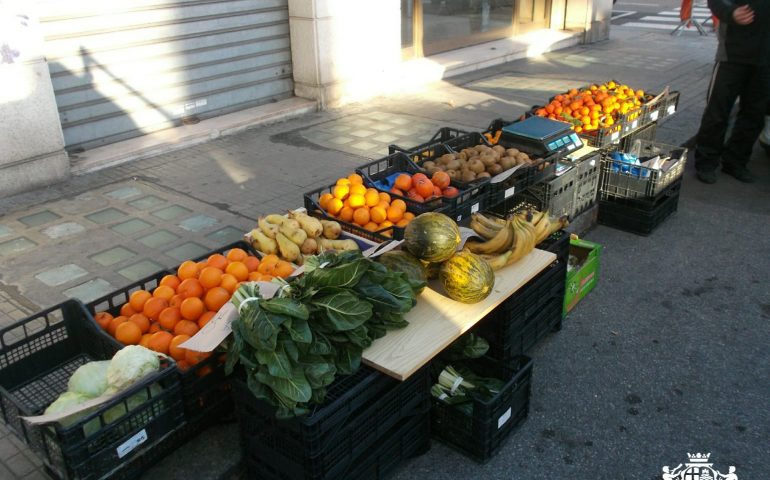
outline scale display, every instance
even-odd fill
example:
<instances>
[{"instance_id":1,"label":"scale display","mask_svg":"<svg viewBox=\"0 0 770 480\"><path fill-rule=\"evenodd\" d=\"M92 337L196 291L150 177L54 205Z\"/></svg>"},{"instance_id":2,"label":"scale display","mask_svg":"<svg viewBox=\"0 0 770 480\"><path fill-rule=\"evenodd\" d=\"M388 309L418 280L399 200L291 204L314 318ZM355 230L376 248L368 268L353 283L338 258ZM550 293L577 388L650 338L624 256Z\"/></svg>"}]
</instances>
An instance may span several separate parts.
<instances>
[{"instance_id":1,"label":"scale display","mask_svg":"<svg viewBox=\"0 0 770 480\"><path fill-rule=\"evenodd\" d=\"M547 156L560 151L569 152L582 148L583 143L579 136L572 130L570 124L537 116L535 116L508 125L502 128L501 141L504 145L519 148L531 153L543 156Z\"/></svg>"}]
</instances>

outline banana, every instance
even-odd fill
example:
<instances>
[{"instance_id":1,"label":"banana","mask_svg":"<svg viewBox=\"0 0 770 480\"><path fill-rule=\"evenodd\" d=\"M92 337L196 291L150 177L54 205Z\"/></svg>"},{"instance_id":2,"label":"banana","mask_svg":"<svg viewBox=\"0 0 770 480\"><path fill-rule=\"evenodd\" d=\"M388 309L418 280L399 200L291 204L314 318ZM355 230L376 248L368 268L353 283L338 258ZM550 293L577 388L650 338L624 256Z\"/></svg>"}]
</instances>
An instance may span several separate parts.
<instances>
[{"instance_id":1,"label":"banana","mask_svg":"<svg viewBox=\"0 0 770 480\"><path fill-rule=\"evenodd\" d=\"M276 214L266 215L265 220L269 223L281 226L285 225L295 229L300 229L301 227L300 223L297 220L288 218L281 215Z\"/></svg>"},{"instance_id":2,"label":"banana","mask_svg":"<svg viewBox=\"0 0 770 480\"><path fill-rule=\"evenodd\" d=\"M505 220L500 218L494 217L488 217L479 212L472 214L472 219L474 218L481 223L492 229L498 230L505 226L506 222Z\"/></svg>"},{"instance_id":3,"label":"banana","mask_svg":"<svg viewBox=\"0 0 770 480\"><path fill-rule=\"evenodd\" d=\"M489 254L500 253L510 249L513 243L514 238L512 228L503 228L491 239L485 242L481 242L470 241L466 242L465 247L473 253L480 254Z\"/></svg>"},{"instance_id":4,"label":"banana","mask_svg":"<svg viewBox=\"0 0 770 480\"><path fill-rule=\"evenodd\" d=\"M298 221L301 227L307 234L308 238L316 238L321 235L323 231L323 227L320 221L316 218L310 216L303 212L290 211L288 216Z\"/></svg>"},{"instance_id":5,"label":"banana","mask_svg":"<svg viewBox=\"0 0 770 480\"><path fill-rule=\"evenodd\" d=\"M288 238L280 231L276 236L276 240L278 244L278 248L280 252L281 257L286 261L293 262L297 260L300 256L300 250L298 245Z\"/></svg>"},{"instance_id":6,"label":"banana","mask_svg":"<svg viewBox=\"0 0 770 480\"><path fill-rule=\"evenodd\" d=\"M511 250L509 250L501 254L495 255L488 255L482 254L481 256L488 265L494 270L498 270L506 266L509 258L513 253Z\"/></svg>"},{"instance_id":7,"label":"banana","mask_svg":"<svg viewBox=\"0 0 770 480\"><path fill-rule=\"evenodd\" d=\"M479 235L486 240L490 240L502 230L502 228L494 229L472 217L470 223L471 228Z\"/></svg>"},{"instance_id":8,"label":"banana","mask_svg":"<svg viewBox=\"0 0 770 480\"><path fill-rule=\"evenodd\" d=\"M275 240L265 235L260 229L256 228L251 231L252 242L252 246L258 250L266 254L275 254L278 252L278 248L277 244Z\"/></svg>"},{"instance_id":9,"label":"banana","mask_svg":"<svg viewBox=\"0 0 770 480\"><path fill-rule=\"evenodd\" d=\"M550 217L546 214L535 226L535 231L536 243L538 244L544 240L550 235L549 231L550 225Z\"/></svg>"},{"instance_id":10,"label":"banana","mask_svg":"<svg viewBox=\"0 0 770 480\"><path fill-rule=\"evenodd\" d=\"M279 229L278 225L270 223L263 217L259 217L258 221L258 225L263 234L269 238L274 239L276 234L277 234Z\"/></svg>"},{"instance_id":11,"label":"banana","mask_svg":"<svg viewBox=\"0 0 770 480\"><path fill-rule=\"evenodd\" d=\"M537 226L538 224L542 219L548 217L547 212L541 211L534 211L533 214L531 222L534 226Z\"/></svg>"},{"instance_id":12,"label":"banana","mask_svg":"<svg viewBox=\"0 0 770 480\"><path fill-rule=\"evenodd\" d=\"M531 252L534 248L535 244L534 231L531 226L520 218L516 216L511 223L511 228L515 235L515 244L511 254L506 263L507 265L511 265Z\"/></svg>"},{"instance_id":13,"label":"banana","mask_svg":"<svg viewBox=\"0 0 770 480\"><path fill-rule=\"evenodd\" d=\"M549 236L553 233L568 226L569 222L568 217L565 215L556 220L550 219L551 223L549 227L547 236Z\"/></svg>"},{"instance_id":14,"label":"banana","mask_svg":"<svg viewBox=\"0 0 770 480\"><path fill-rule=\"evenodd\" d=\"M299 228L293 228L286 224L282 224L279 228L279 232L286 236L290 240L297 245L302 245L308 237L307 233L303 229Z\"/></svg>"}]
</instances>

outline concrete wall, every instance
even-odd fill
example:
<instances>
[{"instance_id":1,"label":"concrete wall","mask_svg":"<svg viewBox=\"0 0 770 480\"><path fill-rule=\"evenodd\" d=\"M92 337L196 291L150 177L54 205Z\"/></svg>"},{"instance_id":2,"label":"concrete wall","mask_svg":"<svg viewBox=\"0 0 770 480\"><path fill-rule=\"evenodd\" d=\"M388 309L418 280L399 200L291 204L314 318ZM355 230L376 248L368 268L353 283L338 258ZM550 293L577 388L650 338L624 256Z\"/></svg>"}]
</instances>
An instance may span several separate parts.
<instances>
[{"instance_id":1,"label":"concrete wall","mask_svg":"<svg viewBox=\"0 0 770 480\"><path fill-rule=\"evenodd\" d=\"M70 164L64 148L63 137L47 64L41 53L42 40L36 27L35 16L28 5L0 0L0 197L55 183L68 177Z\"/></svg>"},{"instance_id":2,"label":"concrete wall","mask_svg":"<svg viewBox=\"0 0 770 480\"><path fill-rule=\"evenodd\" d=\"M608 39L609 35L610 23L613 4L611 0L566 0L564 28L570 30L581 30L585 32L584 39L584 43L592 43Z\"/></svg>"}]
</instances>

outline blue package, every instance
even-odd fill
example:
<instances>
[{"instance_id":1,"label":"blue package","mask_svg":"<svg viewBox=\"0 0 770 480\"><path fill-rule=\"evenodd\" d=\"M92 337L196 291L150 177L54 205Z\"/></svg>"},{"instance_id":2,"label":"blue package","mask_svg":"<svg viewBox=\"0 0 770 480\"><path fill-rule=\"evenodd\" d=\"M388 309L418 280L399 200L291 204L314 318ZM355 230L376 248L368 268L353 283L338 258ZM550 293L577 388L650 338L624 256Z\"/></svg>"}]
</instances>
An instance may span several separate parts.
<instances>
[{"instance_id":1,"label":"blue package","mask_svg":"<svg viewBox=\"0 0 770 480\"><path fill-rule=\"evenodd\" d=\"M616 151L611 153L609 157L613 159L612 168L613 173L624 173L636 176L642 176L643 168L639 167L641 163L635 155ZM644 176L648 176L649 172L645 172Z\"/></svg>"}]
</instances>

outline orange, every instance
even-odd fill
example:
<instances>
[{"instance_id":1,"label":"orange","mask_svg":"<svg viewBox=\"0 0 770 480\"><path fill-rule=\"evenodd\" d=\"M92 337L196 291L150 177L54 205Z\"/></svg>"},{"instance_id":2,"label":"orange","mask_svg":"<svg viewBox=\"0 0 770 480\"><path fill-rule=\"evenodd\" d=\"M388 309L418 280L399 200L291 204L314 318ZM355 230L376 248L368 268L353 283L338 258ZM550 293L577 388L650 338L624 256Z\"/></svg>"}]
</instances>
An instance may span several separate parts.
<instances>
[{"instance_id":1,"label":"orange","mask_svg":"<svg viewBox=\"0 0 770 480\"><path fill-rule=\"evenodd\" d=\"M179 285L181 281L176 275L169 274L163 277L159 283L159 286L168 286L175 290Z\"/></svg>"},{"instance_id":2,"label":"orange","mask_svg":"<svg viewBox=\"0 0 770 480\"><path fill-rule=\"evenodd\" d=\"M195 297L199 297L203 295L204 291L203 287L198 279L194 278L190 278L183 280L176 292L180 294L185 298Z\"/></svg>"},{"instance_id":3,"label":"orange","mask_svg":"<svg viewBox=\"0 0 770 480\"><path fill-rule=\"evenodd\" d=\"M387 219L393 223L397 223L403 218L404 212L398 207L394 205L390 206L387 211Z\"/></svg>"},{"instance_id":4,"label":"orange","mask_svg":"<svg viewBox=\"0 0 770 480\"><path fill-rule=\"evenodd\" d=\"M197 277L198 271L198 267L197 263L189 260L182 263L178 268L177 275L180 280L183 280Z\"/></svg>"},{"instance_id":5,"label":"orange","mask_svg":"<svg viewBox=\"0 0 770 480\"><path fill-rule=\"evenodd\" d=\"M363 177L356 173L352 173L347 177L350 183L350 184L354 185L359 184L363 184Z\"/></svg>"},{"instance_id":6,"label":"orange","mask_svg":"<svg viewBox=\"0 0 770 480\"><path fill-rule=\"evenodd\" d=\"M198 279L201 284L204 288L209 289L220 285L223 272L221 269L214 267L206 267L201 271Z\"/></svg>"},{"instance_id":7,"label":"orange","mask_svg":"<svg viewBox=\"0 0 770 480\"><path fill-rule=\"evenodd\" d=\"M116 327L115 337L119 342L125 345L137 345L141 340L142 332L139 326L132 322L128 321L120 324Z\"/></svg>"},{"instance_id":8,"label":"orange","mask_svg":"<svg viewBox=\"0 0 770 480\"><path fill-rule=\"evenodd\" d=\"M139 290L132 293L129 298L129 303L132 309L136 312L142 311L145 302L151 298L152 294L144 290Z\"/></svg>"},{"instance_id":9,"label":"orange","mask_svg":"<svg viewBox=\"0 0 770 480\"><path fill-rule=\"evenodd\" d=\"M199 352L192 350L188 349L185 357L185 361L192 366L197 364L210 357L211 353L209 352Z\"/></svg>"},{"instance_id":10,"label":"orange","mask_svg":"<svg viewBox=\"0 0 770 480\"><path fill-rule=\"evenodd\" d=\"M129 317L129 322L135 323L140 329L142 333L147 333L150 327L150 321L145 315L137 313Z\"/></svg>"},{"instance_id":11,"label":"orange","mask_svg":"<svg viewBox=\"0 0 770 480\"><path fill-rule=\"evenodd\" d=\"M217 311L226 303L230 300L231 294L225 289L221 287L215 287L206 292L204 299L204 303L207 309L211 311Z\"/></svg>"},{"instance_id":12,"label":"orange","mask_svg":"<svg viewBox=\"0 0 770 480\"><path fill-rule=\"evenodd\" d=\"M148 332L149 334L153 334L157 332L162 330L162 327L156 322L152 322L150 326L150 328Z\"/></svg>"},{"instance_id":13,"label":"orange","mask_svg":"<svg viewBox=\"0 0 770 480\"><path fill-rule=\"evenodd\" d=\"M327 209L327 207L329 200L333 199L334 197L335 196L330 193L325 193L321 195L320 194L319 200L318 202L322 209Z\"/></svg>"},{"instance_id":14,"label":"orange","mask_svg":"<svg viewBox=\"0 0 770 480\"><path fill-rule=\"evenodd\" d=\"M337 199L342 200L346 199L350 192L350 187L347 185L339 185L339 184L334 187L332 192L334 197ZM327 204L328 205L332 204L330 200Z\"/></svg>"},{"instance_id":15,"label":"orange","mask_svg":"<svg viewBox=\"0 0 770 480\"><path fill-rule=\"evenodd\" d=\"M207 266L206 261L200 261L196 263L197 269L197 275L199 275L202 269L206 267Z\"/></svg>"},{"instance_id":16,"label":"orange","mask_svg":"<svg viewBox=\"0 0 770 480\"><path fill-rule=\"evenodd\" d=\"M198 322L198 327L202 329L216 314L216 312L211 311L207 311L202 314L199 318L197 324Z\"/></svg>"},{"instance_id":17,"label":"orange","mask_svg":"<svg viewBox=\"0 0 770 480\"><path fill-rule=\"evenodd\" d=\"M259 272L265 274L272 274L278 262L282 260L276 255L274 254L270 254L265 256L262 260L258 269Z\"/></svg>"},{"instance_id":18,"label":"orange","mask_svg":"<svg viewBox=\"0 0 770 480\"><path fill-rule=\"evenodd\" d=\"M366 205L366 201L364 196L359 194L352 194L348 199L348 203L350 208L356 209L362 207Z\"/></svg>"},{"instance_id":19,"label":"orange","mask_svg":"<svg viewBox=\"0 0 770 480\"><path fill-rule=\"evenodd\" d=\"M434 185L430 180L426 180L420 179L415 184L415 189L419 195L426 199L434 194Z\"/></svg>"},{"instance_id":20,"label":"orange","mask_svg":"<svg viewBox=\"0 0 770 480\"><path fill-rule=\"evenodd\" d=\"M169 354L169 347L172 340L174 336L170 332L160 331L153 334L148 343L148 348L154 351L165 354Z\"/></svg>"},{"instance_id":21,"label":"orange","mask_svg":"<svg viewBox=\"0 0 770 480\"><path fill-rule=\"evenodd\" d=\"M207 266L217 268L221 270L225 269L228 263L227 259L224 255L220 254L213 254L206 260Z\"/></svg>"},{"instance_id":22,"label":"orange","mask_svg":"<svg viewBox=\"0 0 770 480\"><path fill-rule=\"evenodd\" d=\"M243 262L247 267L249 272L253 272L257 271L260 262L258 258L250 255L246 257L243 261Z\"/></svg>"},{"instance_id":23,"label":"orange","mask_svg":"<svg viewBox=\"0 0 770 480\"><path fill-rule=\"evenodd\" d=\"M279 261L276 266L273 272L274 275L282 278L286 278L291 275L294 271L294 267L289 262L283 261Z\"/></svg>"},{"instance_id":24,"label":"orange","mask_svg":"<svg viewBox=\"0 0 770 480\"><path fill-rule=\"evenodd\" d=\"M220 286L225 289L232 294L237 288L238 281L236 277L231 274L222 275Z\"/></svg>"},{"instance_id":25,"label":"orange","mask_svg":"<svg viewBox=\"0 0 770 480\"><path fill-rule=\"evenodd\" d=\"M380 224L387 219L387 213L386 209L380 206L376 206L370 209L370 215L371 221L377 224Z\"/></svg>"},{"instance_id":26,"label":"orange","mask_svg":"<svg viewBox=\"0 0 770 480\"><path fill-rule=\"evenodd\" d=\"M175 289L174 289L169 286L159 285L153 292L153 297L159 298L163 298L169 301L176 293Z\"/></svg>"},{"instance_id":27,"label":"orange","mask_svg":"<svg viewBox=\"0 0 770 480\"><path fill-rule=\"evenodd\" d=\"M114 317L107 312L99 312L95 314L94 318L101 328L105 330L108 328L110 322Z\"/></svg>"},{"instance_id":28,"label":"orange","mask_svg":"<svg viewBox=\"0 0 770 480\"><path fill-rule=\"evenodd\" d=\"M431 181L433 184L443 190L445 188L449 186L451 180L449 176L446 172L442 171L436 171L433 175Z\"/></svg>"},{"instance_id":29,"label":"orange","mask_svg":"<svg viewBox=\"0 0 770 480\"><path fill-rule=\"evenodd\" d=\"M408 220L412 220L415 216L412 212L404 212L402 217Z\"/></svg>"},{"instance_id":30,"label":"orange","mask_svg":"<svg viewBox=\"0 0 770 480\"><path fill-rule=\"evenodd\" d=\"M368 207L361 207L354 211L353 219L355 223L362 226L367 224L370 220L370 215Z\"/></svg>"},{"instance_id":31,"label":"orange","mask_svg":"<svg viewBox=\"0 0 770 480\"><path fill-rule=\"evenodd\" d=\"M161 327L167 330L172 330L178 322L182 319L181 313L179 307L173 306L175 307L168 307L163 310L160 315L158 321Z\"/></svg>"},{"instance_id":32,"label":"orange","mask_svg":"<svg viewBox=\"0 0 770 480\"><path fill-rule=\"evenodd\" d=\"M185 298L180 307L180 311L183 318L189 320L197 320L203 313L205 309L204 302L199 298L195 297Z\"/></svg>"},{"instance_id":33,"label":"orange","mask_svg":"<svg viewBox=\"0 0 770 480\"><path fill-rule=\"evenodd\" d=\"M157 320L160 314L163 310L169 306L169 301L163 298L154 297L148 300L145 304L142 313L148 318L153 320Z\"/></svg>"},{"instance_id":34,"label":"orange","mask_svg":"<svg viewBox=\"0 0 770 480\"><path fill-rule=\"evenodd\" d=\"M234 261L228 265L226 269L226 273L233 275L239 281L245 281L248 279L249 271L246 265L239 261Z\"/></svg>"},{"instance_id":35,"label":"orange","mask_svg":"<svg viewBox=\"0 0 770 480\"><path fill-rule=\"evenodd\" d=\"M378 224L373 222L369 222L363 226L363 228L369 231L371 231L373 232L378 230Z\"/></svg>"},{"instance_id":36,"label":"orange","mask_svg":"<svg viewBox=\"0 0 770 480\"><path fill-rule=\"evenodd\" d=\"M379 224L379 229L383 229L388 228L393 226L393 223L387 219Z\"/></svg>"},{"instance_id":37,"label":"orange","mask_svg":"<svg viewBox=\"0 0 770 480\"><path fill-rule=\"evenodd\" d=\"M380 197L378 191L371 189L366 192L365 197L366 205L369 207L373 207L377 206L380 202Z\"/></svg>"},{"instance_id":38,"label":"orange","mask_svg":"<svg viewBox=\"0 0 770 480\"><path fill-rule=\"evenodd\" d=\"M184 296L180 294L175 294L169 301L169 306L179 306L184 299L185 298Z\"/></svg>"},{"instance_id":39,"label":"orange","mask_svg":"<svg viewBox=\"0 0 770 480\"><path fill-rule=\"evenodd\" d=\"M401 199L397 199L392 201L391 206L399 209L403 212L402 213L406 212L407 208L407 207L406 203L402 200Z\"/></svg>"},{"instance_id":40,"label":"orange","mask_svg":"<svg viewBox=\"0 0 770 480\"><path fill-rule=\"evenodd\" d=\"M363 196L367 193L367 188L361 184L353 184L349 186L350 190L350 195L359 195Z\"/></svg>"},{"instance_id":41,"label":"orange","mask_svg":"<svg viewBox=\"0 0 770 480\"><path fill-rule=\"evenodd\" d=\"M398 188L399 190L406 191L412 188L412 178L407 174L400 174L396 179L394 183L395 188Z\"/></svg>"},{"instance_id":42,"label":"orange","mask_svg":"<svg viewBox=\"0 0 770 480\"><path fill-rule=\"evenodd\" d=\"M147 333L143 335L142 336L139 345L140 345L146 348L149 348L149 341L152 335L151 333Z\"/></svg>"},{"instance_id":43,"label":"orange","mask_svg":"<svg viewBox=\"0 0 770 480\"><path fill-rule=\"evenodd\" d=\"M250 272L249 274L248 281L252 282L255 281L259 281L263 278L263 274L262 274L258 272Z\"/></svg>"},{"instance_id":44,"label":"orange","mask_svg":"<svg viewBox=\"0 0 770 480\"><path fill-rule=\"evenodd\" d=\"M199 328L196 322L188 320L181 320L174 326L173 333L176 335L185 335L192 336L198 332Z\"/></svg>"},{"instance_id":45,"label":"orange","mask_svg":"<svg viewBox=\"0 0 770 480\"><path fill-rule=\"evenodd\" d=\"M347 222L351 222L353 218L354 210L352 207L348 206L344 206L340 211L338 216L340 220Z\"/></svg>"},{"instance_id":46,"label":"orange","mask_svg":"<svg viewBox=\"0 0 770 480\"><path fill-rule=\"evenodd\" d=\"M180 361L176 362L177 367L180 371L185 372L190 369L190 364L184 360Z\"/></svg>"},{"instance_id":47,"label":"orange","mask_svg":"<svg viewBox=\"0 0 770 480\"><path fill-rule=\"evenodd\" d=\"M227 252L226 258L231 262L240 262L248 256L247 252L240 248L234 248Z\"/></svg>"},{"instance_id":48,"label":"orange","mask_svg":"<svg viewBox=\"0 0 770 480\"><path fill-rule=\"evenodd\" d=\"M119 325L128 321L128 317L124 316L119 316L113 318L110 322L107 328L108 333L114 337L116 332L116 330Z\"/></svg>"},{"instance_id":49,"label":"orange","mask_svg":"<svg viewBox=\"0 0 770 480\"><path fill-rule=\"evenodd\" d=\"M343 203L341 199L337 198L332 198L327 204L326 210L330 215L334 216L338 214L343 207Z\"/></svg>"},{"instance_id":50,"label":"orange","mask_svg":"<svg viewBox=\"0 0 770 480\"><path fill-rule=\"evenodd\" d=\"M380 198L380 202L386 202L389 204L391 200L391 198L389 194L385 192L379 192L378 194Z\"/></svg>"},{"instance_id":51,"label":"orange","mask_svg":"<svg viewBox=\"0 0 770 480\"><path fill-rule=\"evenodd\" d=\"M336 185L344 185L348 186L351 184L350 180L346 177L342 177L337 180Z\"/></svg>"},{"instance_id":52,"label":"orange","mask_svg":"<svg viewBox=\"0 0 770 480\"><path fill-rule=\"evenodd\" d=\"M128 302L121 307L120 312L120 316L124 316L127 318L136 313L137 313L130 305Z\"/></svg>"},{"instance_id":53,"label":"orange","mask_svg":"<svg viewBox=\"0 0 770 480\"><path fill-rule=\"evenodd\" d=\"M178 346L188 340L191 336L182 334L183 335L177 335L173 337L169 345L169 355L176 361L184 361L187 350Z\"/></svg>"},{"instance_id":54,"label":"orange","mask_svg":"<svg viewBox=\"0 0 770 480\"><path fill-rule=\"evenodd\" d=\"M398 227L404 228L409 223L409 219L403 218L402 219L398 221L395 225Z\"/></svg>"}]
</instances>

